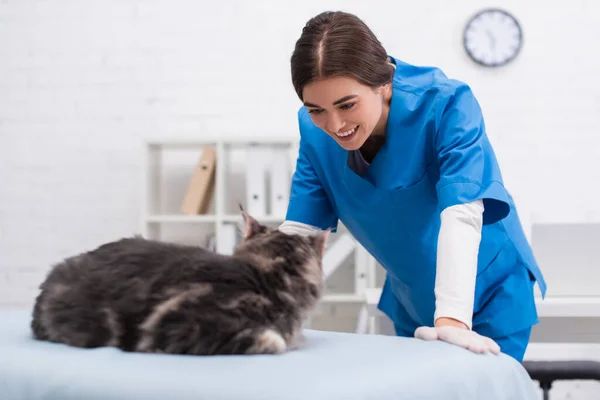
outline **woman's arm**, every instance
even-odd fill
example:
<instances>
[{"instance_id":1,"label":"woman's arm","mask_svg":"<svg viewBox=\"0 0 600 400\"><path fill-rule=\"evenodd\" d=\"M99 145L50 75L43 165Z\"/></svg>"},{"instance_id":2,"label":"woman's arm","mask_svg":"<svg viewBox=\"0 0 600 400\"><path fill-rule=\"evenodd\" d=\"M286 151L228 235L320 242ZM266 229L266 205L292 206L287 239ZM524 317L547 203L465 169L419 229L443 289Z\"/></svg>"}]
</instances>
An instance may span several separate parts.
<instances>
[{"instance_id":1,"label":"woman's arm","mask_svg":"<svg viewBox=\"0 0 600 400\"><path fill-rule=\"evenodd\" d=\"M468 203L451 206L441 212L441 226L438 239L436 278L435 288L436 302L436 310L434 316L435 326L453 326L471 329L474 303L475 282L477 271L478 250L480 243L484 207L481 199Z\"/></svg>"}]
</instances>

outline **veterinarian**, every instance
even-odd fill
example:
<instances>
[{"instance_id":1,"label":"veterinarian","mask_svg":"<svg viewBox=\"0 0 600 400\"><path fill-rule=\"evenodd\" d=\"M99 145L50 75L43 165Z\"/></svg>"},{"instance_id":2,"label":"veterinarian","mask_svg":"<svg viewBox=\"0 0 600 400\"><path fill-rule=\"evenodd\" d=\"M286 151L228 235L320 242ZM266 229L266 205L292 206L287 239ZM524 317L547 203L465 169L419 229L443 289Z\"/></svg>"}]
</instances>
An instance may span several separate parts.
<instances>
[{"instance_id":1,"label":"veterinarian","mask_svg":"<svg viewBox=\"0 0 600 400\"><path fill-rule=\"evenodd\" d=\"M291 59L291 73L294 87L303 104L298 113L300 145L286 220L279 229L288 233L309 233L316 229L336 228L339 219L385 269L387 275L378 307L393 321L397 336L414 336L427 340L443 340L476 352L506 353L521 362L529 340L532 326L538 322L533 289L536 281L545 295L546 285L524 234L513 200L504 185L501 171L486 132L482 111L472 90L467 84L448 78L437 68L410 65L389 55L368 27L353 14L325 12L311 19L304 28Z\"/></svg>"}]
</instances>

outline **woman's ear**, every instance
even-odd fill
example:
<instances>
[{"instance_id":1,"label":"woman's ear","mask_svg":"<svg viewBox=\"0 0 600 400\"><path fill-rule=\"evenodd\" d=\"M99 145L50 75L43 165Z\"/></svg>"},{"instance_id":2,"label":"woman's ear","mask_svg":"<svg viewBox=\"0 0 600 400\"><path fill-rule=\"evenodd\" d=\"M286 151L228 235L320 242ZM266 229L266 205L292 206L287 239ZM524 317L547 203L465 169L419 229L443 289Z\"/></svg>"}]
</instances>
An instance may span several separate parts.
<instances>
[{"instance_id":1,"label":"woman's ear","mask_svg":"<svg viewBox=\"0 0 600 400\"><path fill-rule=\"evenodd\" d=\"M387 98L391 90L391 84L389 83L378 86L375 90L375 92L383 96L383 98Z\"/></svg>"},{"instance_id":2,"label":"woman's ear","mask_svg":"<svg viewBox=\"0 0 600 400\"><path fill-rule=\"evenodd\" d=\"M383 102L385 103L389 102L392 96L392 88L390 83L386 84L385 84L380 87L381 89L380 93L382 97Z\"/></svg>"}]
</instances>

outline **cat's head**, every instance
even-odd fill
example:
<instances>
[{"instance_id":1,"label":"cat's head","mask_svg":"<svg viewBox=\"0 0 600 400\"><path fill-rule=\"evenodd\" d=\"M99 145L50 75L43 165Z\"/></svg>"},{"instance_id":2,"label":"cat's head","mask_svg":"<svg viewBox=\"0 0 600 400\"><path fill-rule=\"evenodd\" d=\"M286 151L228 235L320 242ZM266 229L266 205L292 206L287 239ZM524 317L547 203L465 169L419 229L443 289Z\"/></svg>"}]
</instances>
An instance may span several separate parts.
<instances>
[{"instance_id":1,"label":"cat's head","mask_svg":"<svg viewBox=\"0 0 600 400\"><path fill-rule=\"evenodd\" d=\"M326 245L331 230L320 231L311 235L304 235L284 233L275 228L260 224L256 219L241 210L244 221L243 228L243 240L237 247L234 254L247 259L251 259L253 263L267 271L273 268L283 268L293 275L297 274L311 283L321 286L323 278L322 263Z\"/></svg>"}]
</instances>

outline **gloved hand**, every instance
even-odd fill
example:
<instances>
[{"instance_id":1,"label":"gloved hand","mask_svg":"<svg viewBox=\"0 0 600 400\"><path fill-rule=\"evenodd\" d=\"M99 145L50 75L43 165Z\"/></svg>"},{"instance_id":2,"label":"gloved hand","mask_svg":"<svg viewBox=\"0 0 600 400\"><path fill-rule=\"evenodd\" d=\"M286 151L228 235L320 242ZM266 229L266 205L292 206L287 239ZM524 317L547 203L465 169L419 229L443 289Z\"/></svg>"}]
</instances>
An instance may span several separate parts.
<instances>
[{"instance_id":1,"label":"gloved hand","mask_svg":"<svg viewBox=\"0 0 600 400\"><path fill-rule=\"evenodd\" d=\"M473 331L452 326L431 327L423 326L416 329L414 336L419 339L431 341L432 340L439 340L462 347L475 353L485 353L490 352L496 355L500 353L500 347L495 341L487 337L480 335Z\"/></svg>"}]
</instances>

